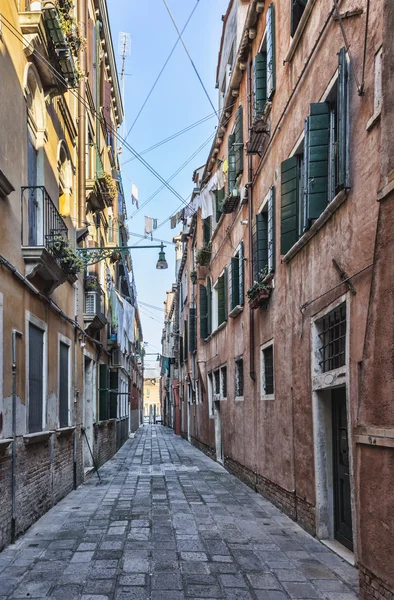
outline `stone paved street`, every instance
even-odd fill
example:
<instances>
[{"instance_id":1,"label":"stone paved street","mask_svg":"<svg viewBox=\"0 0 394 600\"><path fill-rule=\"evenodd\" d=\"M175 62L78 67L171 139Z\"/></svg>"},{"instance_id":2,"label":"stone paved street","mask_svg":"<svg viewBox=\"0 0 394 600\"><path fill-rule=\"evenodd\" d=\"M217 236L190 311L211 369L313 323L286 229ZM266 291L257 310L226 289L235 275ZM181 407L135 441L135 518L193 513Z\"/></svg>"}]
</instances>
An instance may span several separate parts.
<instances>
[{"instance_id":1,"label":"stone paved street","mask_svg":"<svg viewBox=\"0 0 394 600\"><path fill-rule=\"evenodd\" d=\"M305 532L277 509L191 445L161 426L149 426L139 431L134 440L129 440L112 460L101 469L102 485L98 485L96 475L63 500L41 519L19 540L0 554L0 599L45 598L64 600L143 600L169 600L222 598L232 600L263 600L307 599L352 600L357 598L357 571Z\"/></svg>"}]
</instances>

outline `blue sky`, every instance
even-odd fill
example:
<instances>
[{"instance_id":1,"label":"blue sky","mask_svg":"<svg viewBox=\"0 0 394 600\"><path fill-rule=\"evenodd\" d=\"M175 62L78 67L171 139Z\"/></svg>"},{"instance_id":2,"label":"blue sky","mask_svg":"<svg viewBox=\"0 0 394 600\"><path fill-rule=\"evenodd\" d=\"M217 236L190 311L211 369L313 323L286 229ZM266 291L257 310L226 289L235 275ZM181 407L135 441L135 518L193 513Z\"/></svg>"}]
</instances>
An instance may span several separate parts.
<instances>
[{"instance_id":1,"label":"blue sky","mask_svg":"<svg viewBox=\"0 0 394 600\"><path fill-rule=\"evenodd\" d=\"M125 95L126 131L128 131L175 42L177 34L163 1L107 0L116 59L120 70L121 58L118 52L119 32L131 33L131 54L126 59ZM128 137L128 142L139 152L199 120L214 113L180 41L143 111ZM196 11L182 36L213 103L217 107L217 94L215 79L222 24L221 16L226 10L229 0L199 0ZM169 267L166 271L155 270L159 250L133 250L132 254L139 301L162 307L166 290L171 288L174 278L175 259L173 246L167 244L166 255ZM215 131L217 121L214 116L200 125L143 156L166 181ZM138 185L140 205L162 185L137 159L126 163L131 155L125 149L121 157L123 180L127 203L128 217L132 216L135 210L131 203L131 181ZM166 187L144 208L128 220L129 231L143 235L145 215L158 219L159 224L181 207L181 202ZM145 340L149 342L147 352L155 352L160 349L163 314L140 305ZM185 199L190 195L193 185L191 178L193 170L205 162L212 139L170 184ZM195 5L197 0L166 0L180 31L182 29ZM156 237L170 242L180 229L171 229L167 223L155 232ZM156 244L159 242L141 241L131 235L129 244ZM146 366L157 364L150 356Z\"/></svg>"}]
</instances>

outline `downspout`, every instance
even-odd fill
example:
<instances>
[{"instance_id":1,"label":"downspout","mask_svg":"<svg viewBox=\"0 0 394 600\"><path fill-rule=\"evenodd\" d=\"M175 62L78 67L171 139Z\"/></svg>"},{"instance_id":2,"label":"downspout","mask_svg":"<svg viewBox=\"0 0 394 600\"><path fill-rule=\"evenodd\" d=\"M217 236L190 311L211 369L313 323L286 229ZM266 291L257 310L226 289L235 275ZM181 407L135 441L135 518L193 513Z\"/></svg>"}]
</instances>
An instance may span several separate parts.
<instances>
[{"instance_id":1,"label":"downspout","mask_svg":"<svg viewBox=\"0 0 394 600\"><path fill-rule=\"evenodd\" d=\"M253 241L252 236L253 214L253 158L251 154L248 154L248 232L249 254L249 260L248 264L249 268L249 283L251 287L253 283L253 264L252 255ZM249 357L250 361L249 366L249 370L250 378L254 381L256 381L255 365L255 348L254 315L254 310L249 307ZM252 83L251 79L252 75L252 70L250 61L248 62L247 81L248 109L248 128L250 132L252 125L253 116L252 87Z\"/></svg>"},{"instance_id":2,"label":"downspout","mask_svg":"<svg viewBox=\"0 0 394 600\"><path fill-rule=\"evenodd\" d=\"M101 138L101 126L100 103L101 78L100 55L100 38L101 22L98 17L95 24L96 49L95 50L96 72L95 109L96 107L96 177L102 175L102 166L100 153L101 145L100 146Z\"/></svg>"},{"instance_id":3,"label":"downspout","mask_svg":"<svg viewBox=\"0 0 394 600\"><path fill-rule=\"evenodd\" d=\"M11 543L14 543L16 538L16 514L17 510L16 503L16 442L17 444L16 435L16 397L17 393L16 389L17 367L16 344L16 337L18 336L22 337L23 333L13 328L12 333L12 508L11 531Z\"/></svg>"},{"instance_id":4,"label":"downspout","mask_svg":"<svg viewBox=\"0 0 394 600\"><path fill-rule=\"evenodd\" d=\"M78 102L78 227L84 227L86 219L86 108L84 102ZM86 96L86 74L87 68L86 49L80 48L79 55L80 66L83 74L80 78L78 87L79 97L85 100ZM78 18L82 35L86 40L87 36L87 11L86 0L78 0Z\"/></svg>"}]
</instances>

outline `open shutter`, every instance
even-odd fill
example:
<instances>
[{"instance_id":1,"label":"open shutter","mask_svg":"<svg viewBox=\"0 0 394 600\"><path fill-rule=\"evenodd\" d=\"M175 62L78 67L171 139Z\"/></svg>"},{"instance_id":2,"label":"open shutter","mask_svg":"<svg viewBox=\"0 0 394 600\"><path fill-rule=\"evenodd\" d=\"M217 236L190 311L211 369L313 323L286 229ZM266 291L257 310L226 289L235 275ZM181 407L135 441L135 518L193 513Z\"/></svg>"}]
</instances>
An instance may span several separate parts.
<instances>
[{"instance_id":1,"label":"open shutter","mask_svg":"<svg viewBox=\"0 0 394 600\"><path fill-rule=\"evenodd\" d=\"M253 274L254 280L257 280L259 274L268 263L268 236L266 215L260 213L255 216L253 224L252 231L253 259Z\"/></svg>"},{"instance_id":2,"label":"open shutter","mask_svg":"<svg viewBox=\"0 0 394 600\"><path fill-rule=\"evenodd\" d=\"M184 361L183 341L183 337L181 334L179 337L179 357L180 363L183 363Z\"/></svg>"},{"instance_id":3,"label":"open shutter","mask_svg":"<svg viewBox=\"0 0 394 600\"><path fill-rule=\"evenodd\" d=\"M110 132L111 124L111 83L107 81L104 81L104 117L107 128L107 131Z\"/></svg>"},{"instance_id":4,"label":"open shutter","mask_svg":"<svg viewBox=\"0 0 394 600\"><path fill-rule=\"evenodd\" d=\"M207 290L205 286L200 284L199 289L200 326L200 337L204 339L208 337L208 307L207 294Z\"/></svg>"},{"instance_id":5,"label":"open shutter","mask_svg":"<svg viewBox=\"0 0 394 600\"><path fill-rule=\"evenodd\" d=\"M234 134L235 134L235 153L236 157L235 174L236 178L243 170L243 152L244 148L243 141L243 107L239 106L236 114Z\"/></svg>"},{"instance_id":6,"label":"open shutter","mask_svg":"<svg viewBox=\"0 0 394 600\"><path fill-rule=\"evenodd\" d=\"M228 272L227 268L225 268L223 274L224 295L224 320L228 320Z\"/></svg>"},{"instance_id":7,"label":"open shutter","mask_svg":"<svg viewBox=\"0 0 394 600\"><path fill-rule=\"evenodd\" d=\"M211 217L208 217L203 220L203 238L204 244L208 244L210 240L211 236Z\"/></svg>"},{"instance_id":8,"label":"open shutter","mask_svg":"<svg viewBox=\"0 0 394 600\"><path fill-rule=\"evenodd\" d=\"M267 99L270 101L275 91L276 81L275 47L275 27L274 4L271 4L268 8L266 20L266 37L267 59Z\"/></svg>"},{"instance_id":9,"label":"open shutter","mask_svg":"<svg viewBox=\"0 0 394 600\"><path fill-rule=\"evenodd\" d=\"M211 281L208 277L206 292L207 290L207 335L210 335L212 331L212 294Z\"/></svg>"},{"instance_id":10,"label":"open shutter","mask_svg":"<svg viewBox=\"0 0 394 600\"><path fill-rule=\"evenodd\" d=\"M292 0L291 5L291 36L293 37L296 31L304 11L308 0Z\"/></svg>"},{"instance_id":11,"label":"open shutter","mask_svg":"<svg viewBox=\"0 0 394 600\"><path fill-rule=\"evenodd\" d=\"M238 278L239 288L239 304L242 305L244 304L244 246L242 240L240 243L238 256L239 264L239 274Z\"/></svg>"},{"instance_id":12,"label":"open shutter","mask_svg":"<svg viewBox=\"0 0 394 600\"><path fill-rule=\"evenodd\" d=\"M235 142L235 134L230 134L228 137L228 193L231 194L235 186L236 172L236 153L233 145Z\"/></svg>"},{"instance_id":13,"label":"open shutter","mask_svg":"<svg viewBox=\"0 0 394 600\"><path fill-rule=\"evenodd\" d=\"M108 366L105 364L100 364L99 367L99 420L104 421L108 419L108 386L109 382L108 373Z\"/></svg>"},{"instance_id":14,"label":"open shutter","mask_svg":"<svg viewBox=\"0 0 394 600\"><path fill-rule=\"evenodd\" d=\"M231 258L230 269L230 310L232 310L239 305L239 260L238 256Z\"/></svg>"},{"instance_id":15,"label":"open shutter","mask_svg":"<svg viewBox=\"0 0 394 600\"><path fill-rule=\"evenodd\" d=\"M268 232L268 268L271 273L275 270L275 188L273 185L270 190L270 193L268 201L268 220L267 224Z\"/></svg>"},{"instance_id":16,"label":"open shutter","mask_svg":"<svg viewBox=\"0 0 394 600\"><path fill-rule=\"evenodd\" d=\"M338 83L337 90L337 117L338 139L338 177L336 193L342 189L349 188L349 172L348 149L349 148L348 139L348 67L345 48L342 48L339 53Z\"/></svg>"},{"instance_id":17,"label":"open shutter","mask_svg":"<svg viewBox=\"0 0 394 600\"><path fill-rule=\"evenodd\" d=\"M118 370L111 370L109 373L109 382L110 388L109 397L110 401L109 414L109 418L114 419L118 418L117 417L118 393Z\"/></svg>"},{"instance_id":18,"label":"open shutter","mask_svg":"<svg viewBox=\"0 0 394 600\"><path fill-rule=\"evenodd\" d=\"M196 319L197 317L195 308L190 308L189 313L189 350L192 354L196 349Z\"/></svg>"},{"instance_id":19,"label":"open shutter","mask_svg":"<svg viewBox=\"0 0 394 600\"><path fill-rule=\"evenodd\" d=\"M255 118L260 115L263 111L267 100L267 52L260 52L255 56L254 63L254 88L255 104L254 109L255 113Z\"/></svg>"},{"instance_id":20,"label":"open shutter","mask_svg":"<svg viewBox=\"0 0 394 600\"><path fill-rule=\"evenodd\" d=\"M87 62L88 78L90 87L93 97L95 96L93 73L93 53L95 52L94 39L94 22L89 16L87 26L87 50L86 48L87 56Z\"/></svg>"},{"instance_id":21,"label":"open shutter","mask_svg":"<svg viewBox=\"0 0 394 600\"><path fill-rule=\"evenodd\" d=\"M224 277L223 275L218 278L217 288L218 300L218 325L221 325L225 320L225 302L224 281Z\"/></svg>"},{"instance_id":22,"label":"open shutter","mask_svg":"<svg viewBox=\"0 0 394 600\"><path fill-rule=\"evenodd\" d=\"M298 158L294 156L282 162L281 167L281 254L286 254L298 239L298 208L299 188L298 165Z\"/></svg>"},{"instance_id":23,"label":"open shutter","mask_svg":"<svg viewBox=\"0 0 394 600\"><path fill-rule=\"evenodd\" d=\"M329 150L329 130L330 126L329 107L328 103L315 103L310 105L310 115L308 119L308 138L306 141L307 179L305 183L307 195L307 216L309 224L311 220L317 219L327 206L328 198Z\"/></svg>"}]
</instances>

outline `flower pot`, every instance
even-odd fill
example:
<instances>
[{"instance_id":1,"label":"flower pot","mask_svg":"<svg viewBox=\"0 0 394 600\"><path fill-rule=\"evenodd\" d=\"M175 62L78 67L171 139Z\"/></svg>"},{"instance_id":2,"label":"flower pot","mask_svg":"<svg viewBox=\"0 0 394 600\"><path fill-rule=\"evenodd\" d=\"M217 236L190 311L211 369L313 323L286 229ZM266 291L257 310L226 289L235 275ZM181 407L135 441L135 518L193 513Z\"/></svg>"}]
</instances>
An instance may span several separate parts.
<instances>
[{"instance_id":1,"label":"flower pot","mask_svg":"<svg viewBox=\"0 0 394 600\"><path fill-rule=\"evenodd\" d=\"M251 298L249 298L249 305L251 309L256 309L263 304L269 299L270 295L270 290L265 289L261 289Z\"/></svg>"},{"instance_id":2,"label":"flower pot","mask_svg":"<svg viewBox=\"0 0 394 600\"><path fill-rule=\"evenodd\" d=\"M209 267L204 265L197 265L197 273L198 279L205 280L207 276Z\"/></svg>"}]
</instances>

